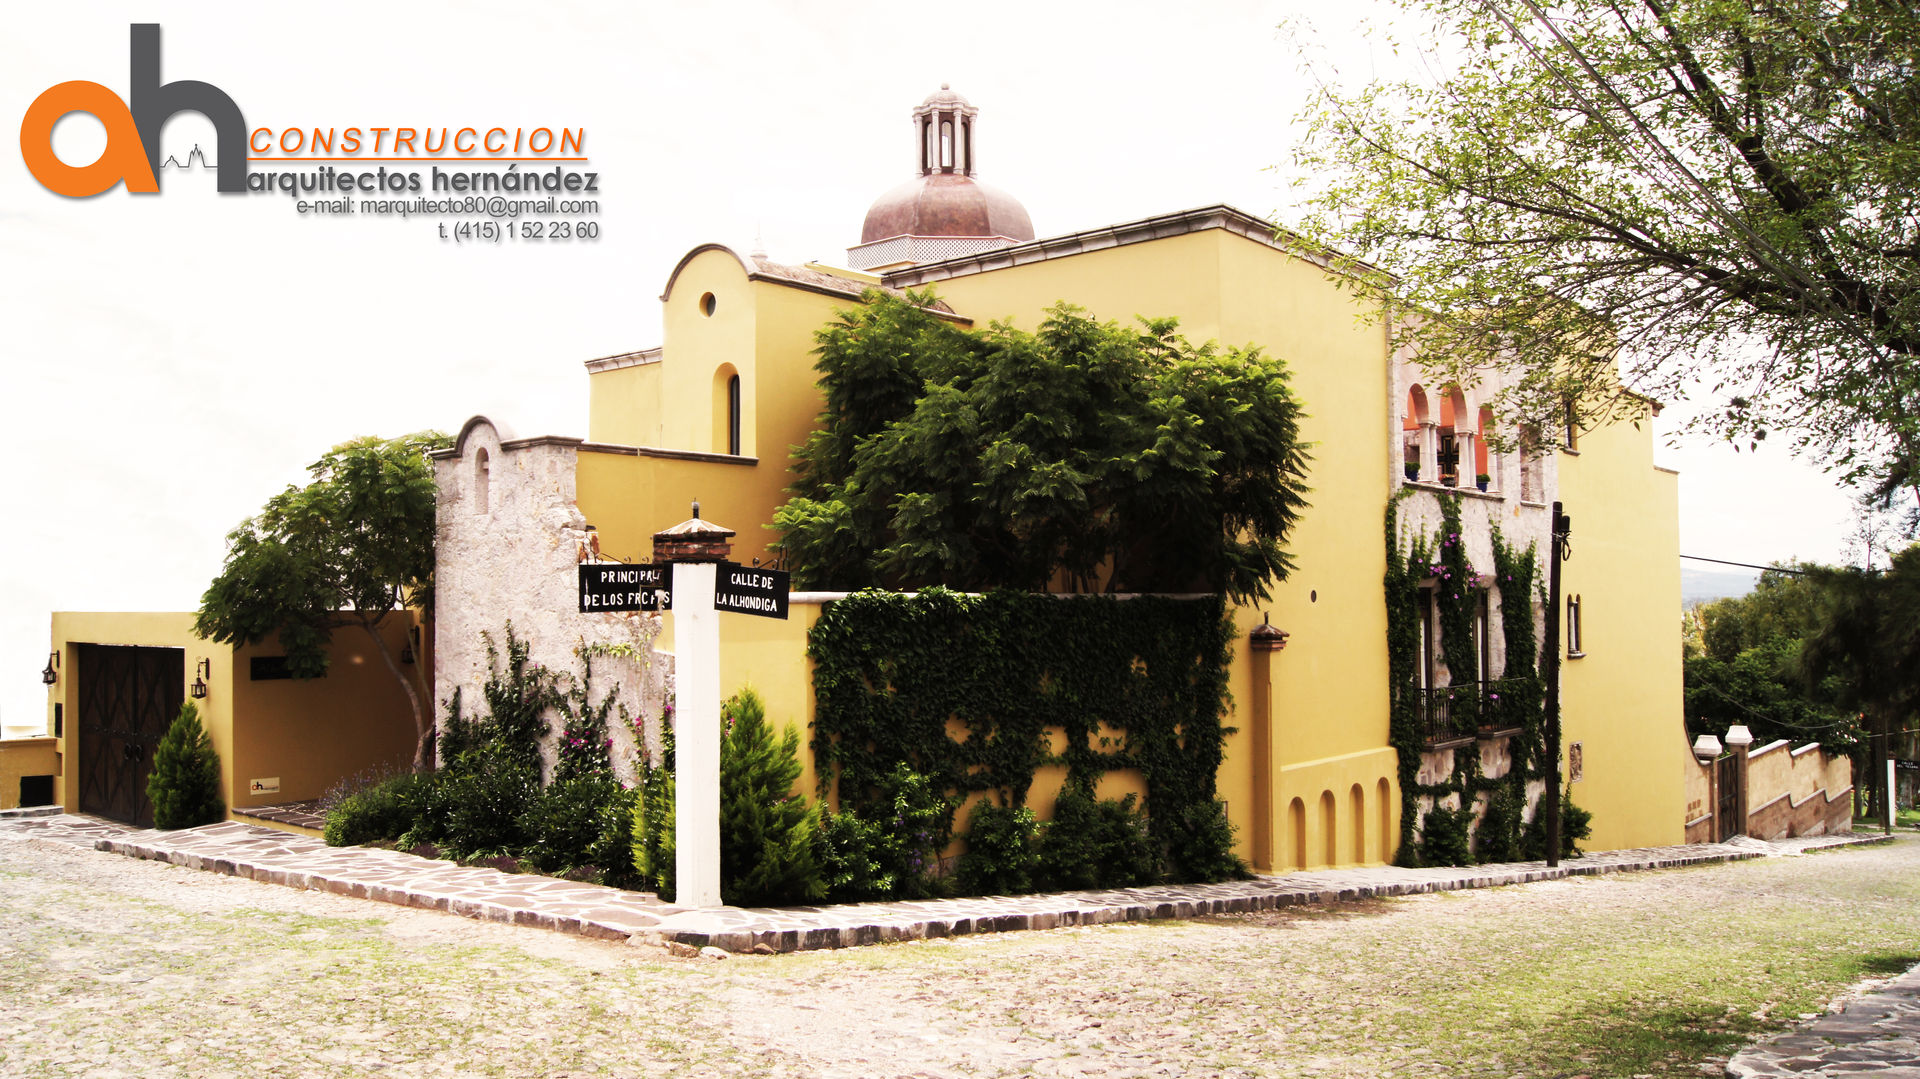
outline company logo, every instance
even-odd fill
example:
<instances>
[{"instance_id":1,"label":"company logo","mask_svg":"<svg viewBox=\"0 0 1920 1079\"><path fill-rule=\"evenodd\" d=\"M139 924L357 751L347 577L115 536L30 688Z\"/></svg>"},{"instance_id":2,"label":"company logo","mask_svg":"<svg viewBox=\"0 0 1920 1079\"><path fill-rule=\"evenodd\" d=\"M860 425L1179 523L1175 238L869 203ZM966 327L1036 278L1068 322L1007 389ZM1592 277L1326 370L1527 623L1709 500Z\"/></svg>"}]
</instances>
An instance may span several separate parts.
<instances>
[{"instance_id":1,"label":"company logo","mask_svg":"<svg viewBox=\"0 0 1920 1079\"><path fill-rule=\"evenodd\" d=\"M129 102L97 83L77 80L62 83L45 90L28 108L19 131L22 155L29 169L44 187L58 194L76 198L97 195L123 182L131 193L158 193L162 128L168 119L179 112L198 112L213 123L218 141L216 188L222 192L245 192L247 129L238 105L220 89L200 80L160 84L160 25L132 24L131 30ZM99 120L107 132L107 149L97 161L82 167L69 166L52 151L52 131L61 119L74 112L87 112Z\"/></svg>"}]
</instances>

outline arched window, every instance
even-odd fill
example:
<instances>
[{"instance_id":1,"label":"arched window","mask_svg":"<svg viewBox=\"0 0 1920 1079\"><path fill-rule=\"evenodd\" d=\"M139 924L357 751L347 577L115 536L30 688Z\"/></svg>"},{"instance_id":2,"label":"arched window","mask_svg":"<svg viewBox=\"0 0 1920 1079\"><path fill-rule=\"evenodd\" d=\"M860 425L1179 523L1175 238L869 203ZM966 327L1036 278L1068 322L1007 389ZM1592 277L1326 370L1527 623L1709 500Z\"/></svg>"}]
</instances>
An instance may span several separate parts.
<instances>
[{"instance_id":1,"label":"arched window","mask_svg":"<svg viewBox=\"0 0 1920 1079\"><path fill-rule=\"evenodd\" d=\"M1470 446L1471 430L1464 395L1458 387L1454 386L1442 391L1437 451L1439 481L1442 485L1452 487L1462 486L1461 463L1462 451Z\"/></svg>"},{"instance_id":2,"label":"arched window","mask_svg":"<svg viewBox=\"0 0 1920 1079\"><path fill-rule=\"evenodd\" d=\"M741 376L732 365L723 363L715 371L711 387L712 417L711 440L710 444L713 452L739 456L745 452L743 409L743 388Z\"/></svg>"},{"instance_id":3,"label":"arched window","mask_svg":"<svg viewBox=\"0 0 1920 1079\"><path fill-rule=\"evenodd\" d=\"M488 451L483 447L476 450L473 465L473 510L476 514L485 515L490 513L490 461Z\"/></svg>"},{"instance_id":4,"label":"arched window","mask_svg":"<svg viewBox=\"0 0 1920 1079\"><path fill-rule=\"evenodd\" d=\"M728 454L738 456L742 452L741 429L741 384L739 375L735 374L729 378L727 387L728 403Z\"/></svg>"},{"instance_id":5,"label":"arched window","mask_svg":"<svg viewBox=\"0 0 1920 1079\"><path fill-rule=\"evenodd\" d=\"M1415 383L1409 390L1402 425L1403 470L1408 480L1420 479L1426 428L1429 415L1427 397L1422 387Z\"/></svg>"}]
</instances>

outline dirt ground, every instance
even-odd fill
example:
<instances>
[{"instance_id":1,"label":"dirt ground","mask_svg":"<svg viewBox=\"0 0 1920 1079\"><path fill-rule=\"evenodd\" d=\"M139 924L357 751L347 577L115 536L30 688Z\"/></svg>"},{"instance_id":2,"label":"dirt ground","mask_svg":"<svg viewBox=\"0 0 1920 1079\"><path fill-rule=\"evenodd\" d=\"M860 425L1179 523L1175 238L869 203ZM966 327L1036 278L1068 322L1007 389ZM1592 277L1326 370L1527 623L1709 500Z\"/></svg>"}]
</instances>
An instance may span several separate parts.
<instances>
[{"instance_id":1,"label":"dirt ground","mask_svg":"<svg viewBox=\"0 0 1920 1079\"><path fill-rule=\"evenodd\" d=\"M1849 986L1920 962L1920 837L1888 845L1760 861L1192 921L1012 934L789 956L675 959L661 952L262 884L37 841L0 841L0 1075L37 1077L620 1076L1493 1076L1711 1074L1741 1040L1816 1011Z\"/></svg>"}]
</instances>

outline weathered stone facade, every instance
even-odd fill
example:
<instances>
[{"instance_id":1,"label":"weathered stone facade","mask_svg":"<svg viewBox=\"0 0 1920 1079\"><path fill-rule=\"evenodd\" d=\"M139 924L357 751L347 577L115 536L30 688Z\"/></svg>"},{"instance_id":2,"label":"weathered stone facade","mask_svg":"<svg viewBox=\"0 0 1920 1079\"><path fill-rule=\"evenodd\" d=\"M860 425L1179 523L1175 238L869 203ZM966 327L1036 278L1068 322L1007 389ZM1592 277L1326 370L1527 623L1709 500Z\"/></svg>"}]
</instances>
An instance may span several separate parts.
<instances>
[{"instance_id":1,"label":"weathered stone facade","mask_svg":"<svg viewBox=\"0 0 1920 1079\"><path fill-rule=\"evenodd\" d=\"M529 643L529 660L572 676L582 670L578 651L587 646L625 646L636 658L602 654L593 658L594 700L617 693L616 712L639 721L640 735L652 753L658 749L658 721L670 690L672 658L652 648L661 626L655 614L578 613L576 565L599 556L597 535L577 506L575 480L579 438L516 439L484 416L468 421L453 448L436 455L434 464L439 491L434 648L438 722L444 725L448 704L458 693L463 714L471 716L483 701L482 689L489 676L488 635L503 649L509 618L516 637ZM635 723L609 720L616 773L630 781L637 750ZM545 747L549 767L554 759L552 738Z\"/></svg>"}]
</instances>

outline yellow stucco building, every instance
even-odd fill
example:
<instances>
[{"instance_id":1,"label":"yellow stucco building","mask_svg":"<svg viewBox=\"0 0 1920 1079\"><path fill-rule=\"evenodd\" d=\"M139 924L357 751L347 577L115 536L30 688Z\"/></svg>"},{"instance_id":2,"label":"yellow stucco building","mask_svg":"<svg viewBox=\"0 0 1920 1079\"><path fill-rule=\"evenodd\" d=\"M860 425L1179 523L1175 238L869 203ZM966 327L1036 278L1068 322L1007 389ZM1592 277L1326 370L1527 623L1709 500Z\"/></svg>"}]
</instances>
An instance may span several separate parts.
<instances>
[{"instance_id":1,"label":"yellow stucco building","mask_svg":"<svg viewBox=\"0 0 1920 1079\"><path fill-rule=\"evenodd\" d=\"M289 678L276 640L237 648L206 641L193 633L193 612L54 612L47 672L48 718L45 737L0 743L0 809L19 804L20 777L40 777L50 806L142 825L153 822L146 790L155 748L186 700L193 700L221 762L221 797L231 812L316 799L344 777L372 769L405 770L416 741L411 711L402 690L359 630L336 630L329 650L329 672L320 679ZM389 616L380 627L386 646L425 693L430 645L411 612Z\"/></svg>"},{"instance_id":2,"label":"yellow stucco building","mask_svg":"<svg viewBox=\"0 0 1920 1079\"><path fill-rule=\"evenodd\" d=\"M1650 430L1624 424L1536 442L1536 453L1488 453L1480 405L1454 387L1432 394L1355 291L1340 289L1328 266L1268 223L1226 206L1205 207L1062 236L1037 238L1018 203L974 180L973 107L944 88L913 112L921 176L878 200L848 260L864 270L785 265L713 244L693 249L666 276L661 347L589 361L590 409L587 436L518 438L494 420L477 416L436 463L442 491L436 693L442 699L485 678L476 634L538 615L551 663L582 641L632 642L672 652L671 627L652 615L573 614L571 565L586 558L648 562L650 537L702 504L702 517L736 530L735 561L768 557L769 523L791 480L792 448L804 441L822 407L812 360L815 333L870 288L936 290L943 316L970 327L1002 319L1029 331L1061 300L1104 320L1174 316L1189 339L1255 345L1288 363L1312 450L1310 506L1287 542L1297 570L1262 604L1233 611L1240 632L1230 668L1231 734L1218 781L1244 857L1261 870L1391 861L1402 826L1397 755L1391 743L1382 523L1389 500L1404 488L1403 532L1434 527L1439 499L1459 499L1479 565L1494 525L1511 541L1543 540L1548 503L1559 499L1578 522L1578 557L1565 564L1565 592L1577 600L1564 679L1564 745L1579 749L1570 795L1595 815L1589 850L1680 843L1684 828L1680 670L1676 476L1653 465ZM731 617L723 622L722 685L755 685L774 717L806 729L814 707L804 636L830 595L795 594L790 622ZM1423 745L1423 776L1442 774L1456 754L1472 751L1496 775L1505 736L1468 734ZM1455 676L1423 662L1430 677L1493 684L1506 674L1507 657L1486 646L1481 670ZM657 708L663 673L634 670L636 715ZM1044 779L1034 784L1032 805L1045 818L1054 789ZM1531 606L1524 617L1568 616Z\"/></svg>"}]
</instances>

